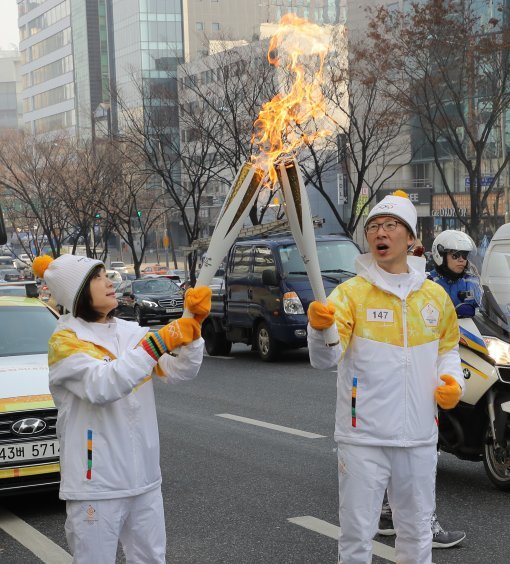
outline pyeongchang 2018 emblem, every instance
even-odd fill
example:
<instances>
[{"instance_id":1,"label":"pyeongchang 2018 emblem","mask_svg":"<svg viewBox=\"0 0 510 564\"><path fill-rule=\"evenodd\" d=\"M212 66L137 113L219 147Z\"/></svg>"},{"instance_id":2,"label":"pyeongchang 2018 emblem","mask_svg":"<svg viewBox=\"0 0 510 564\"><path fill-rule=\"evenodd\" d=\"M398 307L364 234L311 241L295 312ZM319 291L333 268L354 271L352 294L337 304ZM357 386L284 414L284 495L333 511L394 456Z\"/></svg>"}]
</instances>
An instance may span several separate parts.
<instances>
[{"instance_id":1,"label":"pyeongchang 2018 emblem","mask_svg":"<svg viewBox=\"0 0 510 564\"><path fill-rule=\"evenodd\" d=\"M426 326L431 327L437 327L439 320L439 312L433 305L429 303L421 310L421 314Z\"/></svg>"}]
</instances>

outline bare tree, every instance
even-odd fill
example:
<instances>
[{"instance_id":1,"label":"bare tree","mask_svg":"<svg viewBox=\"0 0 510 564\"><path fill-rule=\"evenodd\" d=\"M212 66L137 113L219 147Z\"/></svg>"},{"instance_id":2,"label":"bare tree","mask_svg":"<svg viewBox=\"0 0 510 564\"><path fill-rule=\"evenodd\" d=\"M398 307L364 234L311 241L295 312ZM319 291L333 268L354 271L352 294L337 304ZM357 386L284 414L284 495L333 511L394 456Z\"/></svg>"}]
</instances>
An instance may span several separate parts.
<instances>
[{"instance_id":1,"label":"bare tree","mask_svg":"<svg viewBox=\"0 0 510 564\"><path fill-rule=\"evenodd\" d=\"M510 100L510 37L506 8L499 8L496 17L486 18L487 7L474 2L466 2L429 0L424 3L414 3L404 12L380 8L372 12L364 59L372 61L386 81L386 91L403 108L408 111L414 121L413 143L425 144L426 155L432 159L460 222L478 243L481 233L482 218L489 215L489 196L500 186L500 180L507 185L506 170L509 156L505 140L506 113ZM459 195L466 185L469 191L470 218L460 214ZM449 170L455 159L464 168L466 181L460 183Z\"/></svg>"},{"instance_id":2,"label":"bare tree","mask_svg":"<svg viewBox=\"0 0 510 564\"><path fill-rule=\"evenodd\" d=\"M31 239L37 254L42 246L48 246L55 257L60 255L63 239L66 235L70 224L66 206L59 196L58 180L54 175L55 167L69 156L61 145L66 143L65 137L55 138L50 142L43 143L20 132L12 132L3 138L0 144L0 163L2 170L0 181L10 199L10 204L7 208L7 215L22 232L32 230L34 235Z\"/></svg>"},{"instance_id":3,"label":"bare tree","mask_svg":"<svg viewBox=\"0 0 510 564\"><path fill-rule=\"evenodd\" d=\"M140 277L140 268L150 241L149 236L166 211L163 205L159 183L150 182L153 176L146 168L146 152L139 152L136 147L130 144L115 141L109 144L110 166L110 177L112 181L110 185L109 197L102 209L107 217L111 218L112 227L130 250L134 269L136 276Z\"/></svg>"}]
</instances>

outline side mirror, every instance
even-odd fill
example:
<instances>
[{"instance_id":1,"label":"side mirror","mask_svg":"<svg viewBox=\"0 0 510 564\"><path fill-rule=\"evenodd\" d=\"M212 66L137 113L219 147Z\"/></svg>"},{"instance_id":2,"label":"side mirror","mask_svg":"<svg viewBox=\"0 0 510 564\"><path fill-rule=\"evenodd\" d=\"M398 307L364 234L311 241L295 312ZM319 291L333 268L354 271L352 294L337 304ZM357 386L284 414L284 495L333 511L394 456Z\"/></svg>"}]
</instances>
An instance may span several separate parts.
<instances>
[{"instance_id":1,"label":"side mirror","mask_svg":"<svg viewBox=\"0 0 510 564\"><path fill-rule=\"evenodd\" d=\"M277 286L279 285L280 278L276 270L274 269L265 269L262 273L262 282L264 285Z\"/></svg>"}]
</instances>

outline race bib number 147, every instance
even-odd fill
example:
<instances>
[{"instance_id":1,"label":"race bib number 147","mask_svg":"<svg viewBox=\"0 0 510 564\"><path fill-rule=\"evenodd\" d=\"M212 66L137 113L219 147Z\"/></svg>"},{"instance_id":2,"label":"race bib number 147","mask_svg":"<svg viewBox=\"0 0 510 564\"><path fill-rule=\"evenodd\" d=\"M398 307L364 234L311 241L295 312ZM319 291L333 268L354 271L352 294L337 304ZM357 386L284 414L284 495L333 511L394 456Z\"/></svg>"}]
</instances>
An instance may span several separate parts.
<instances>
[{"instance_id":1,"label":"race bib number 147","mask_svg":"<svg viewBox=\"0 0 510 564\"><path fill-rule=\"evenodd\" d=\"M388 322L392 323L394 321L393 316L393 310L383 309L367 309L367 321L372 322Z\"/></svg>"}]
</instances>

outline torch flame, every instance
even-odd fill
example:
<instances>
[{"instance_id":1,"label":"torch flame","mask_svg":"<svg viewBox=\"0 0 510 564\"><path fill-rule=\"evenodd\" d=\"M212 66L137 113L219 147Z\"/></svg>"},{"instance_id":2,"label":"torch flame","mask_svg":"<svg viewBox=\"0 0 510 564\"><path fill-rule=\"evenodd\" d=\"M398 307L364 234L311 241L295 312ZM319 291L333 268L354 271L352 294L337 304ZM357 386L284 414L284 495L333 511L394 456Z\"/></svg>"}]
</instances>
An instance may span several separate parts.
<instances>
[{"instance_id":1,"label":"torch flame","mask_svg":"<svg viewBox=\"0 0 510 564\"><path fill-rule=\"evenodd\" d=\"M316 130L308 134L299 131L299 126L311 120L323 117L326 111L325 102L322 92L324 58L328 50L328 40L323 28L289 12L280 19L278 30L271 40L268 53L269 64L280 66L279 52L284 52L288 59L286 67L294 76L294 80L288 93L277 94L271 101L264 103L258 117L254 123L255 131L252 142L259 146L260 154L254 159L257 166L267 169L270 182L273 186L277 180L275 162L284 155L289 155L302 144L310 144L315 138L331 135L330 131L323 129ZM316 70L312 72L311 80L307 80L309 74L302 60L311 56L319 59L315 64Z\"/></svg>"}]
</instances>

